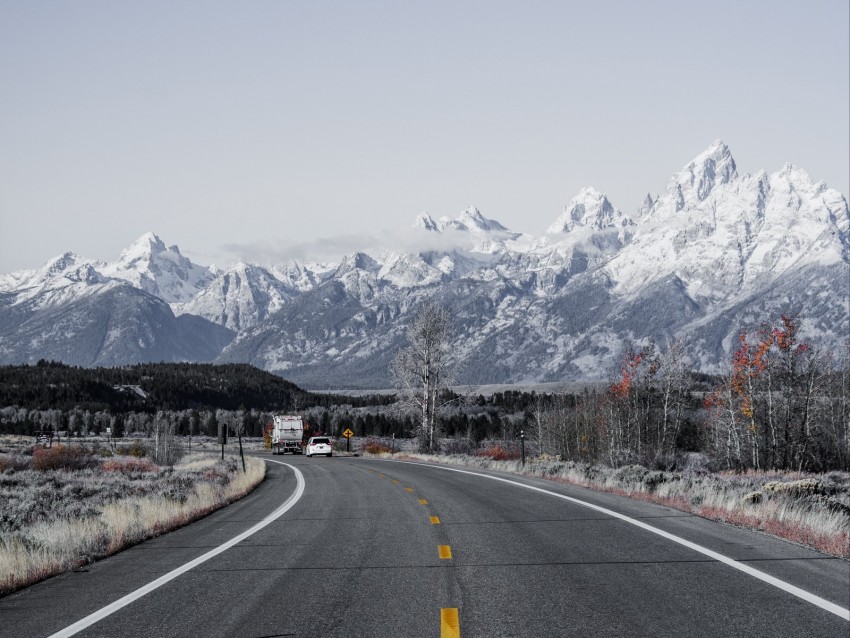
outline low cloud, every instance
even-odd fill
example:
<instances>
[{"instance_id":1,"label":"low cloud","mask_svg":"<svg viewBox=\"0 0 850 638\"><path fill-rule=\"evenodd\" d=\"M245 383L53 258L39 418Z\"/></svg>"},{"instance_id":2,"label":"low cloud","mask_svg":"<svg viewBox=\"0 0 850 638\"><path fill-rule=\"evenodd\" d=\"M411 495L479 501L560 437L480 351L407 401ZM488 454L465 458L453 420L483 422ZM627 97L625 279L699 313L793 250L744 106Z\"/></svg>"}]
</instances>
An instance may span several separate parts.
<instances>
[{"instance_id":1,"label":"low cloud","mask_svg":"<svg viewBox=\"0 0 850 638\"><path fill-rule=\"evenodd\" d=\"M385 230L376 235L351 234L331 236L296 242L291 239L268 240L244 243L231 243L220 246L222 253L231 256L232 260L269 265L286 263L292 260L300 262L338 262L343 256L359 251L376 257L387 252L402 253L414 253L434 251L468 250L472 247L474 238L467 232L448 230L441 233L412 228L408 230Z\"/></svg>"}]
</instances>

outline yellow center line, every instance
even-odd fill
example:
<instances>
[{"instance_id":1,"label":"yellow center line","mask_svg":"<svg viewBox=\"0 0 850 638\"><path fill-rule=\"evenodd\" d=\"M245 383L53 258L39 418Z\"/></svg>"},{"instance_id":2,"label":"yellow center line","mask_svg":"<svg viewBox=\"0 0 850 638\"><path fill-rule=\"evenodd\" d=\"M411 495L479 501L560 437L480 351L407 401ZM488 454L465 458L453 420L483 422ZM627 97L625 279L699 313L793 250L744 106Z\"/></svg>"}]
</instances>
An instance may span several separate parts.
<instances>
[{"instance_id":1,"label":"yellow center line","mask_svg":"<svg viewBox=\"0 0 850 638\"><path fill-rule=\"evenodd\" d=\"M423 505L427 505L428 503L429 502L425 499L419 499L419 504Z\"/></svg>"},{"instance_id":2,"label":"yellow center line","mask_svg":"<svg viewBox=\"0 0 850 638\"><path fill-rule=\"evenodd\" d=\"M397 484L400 482L397 480L392 480L391 482L395 484Z\"/></svg>"},{"instance_id":3,"label":"yellow center line","mask_svg":"<svg viewBox=\"0 0 850 638\"><path fill-rule=\"evenodd\" d=\"M430 522L433 524L440 524L440 520L438 516L430 516Z\"/></svg>"},{"instance_id":4,"label":"yellow center line","mask_svg":"<svg viewBox=\"0 0 850 638\"><path fill-rule=\"evenodd\" d=\"M441 619L440 621L441 629L440 638L460 638L459 621L458 608L442 608L441 611Z\"/></svg>"},{"instance_id":5,"label":"yellow center line","mask_svg":"<svg viewBox=\"0 0 850 638\"><path fill-rule=\"evenodd\" d=\"M408 492L412 492L414 491L413 488L409 487L405 488L405 491Z\"/></svg>"},{"instance_id":6,"label":"yellow center line","mask_svg":"<svg viewBox=\"0 0 850 638\"><path fill-rule=\"evenodd\" d=\"M449 545L439 545L438 548L439 559L451 559L452 555L451 550Z\"/></svg>"}]
</instances>

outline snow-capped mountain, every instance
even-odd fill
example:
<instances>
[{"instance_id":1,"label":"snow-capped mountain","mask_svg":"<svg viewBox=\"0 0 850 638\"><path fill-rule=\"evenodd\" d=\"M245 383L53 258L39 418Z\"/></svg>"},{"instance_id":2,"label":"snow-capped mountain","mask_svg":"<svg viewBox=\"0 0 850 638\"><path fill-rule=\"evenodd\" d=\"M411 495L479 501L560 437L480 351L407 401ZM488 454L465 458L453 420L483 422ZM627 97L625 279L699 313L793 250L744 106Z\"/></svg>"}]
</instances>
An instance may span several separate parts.
<instances>
[{"instance_id":1,"label":"snow-capped mountain","mask_svg":"<svg viewBox=\"0 0 850 638\"><path fill-rule=\"evenodd\" d=\"M210 361L232 340L234 332L194 315L176 319L167 302L204 277L201 269L182 256L176 248L167 249L155 235L147 234L125 251L117 263L110 264L80 257L70 252L48 261L41 269L12 273L0 279L0 361L12 363L33 363L42 358L59 360L76 365L117 365L134 361Z\"/></svg>"},{"instance_id":2,"label":"snow-capped mountain","mask_svg":"<svg viewBox=\"0 0 850 638\"><path fill-rule=\"evenodd\" d=\"M80 257L70 251L48 261L42 268L35 270L18 271L4 276L0 281L0 294L6 293L5 297L12 306L27 306L34 309L44 309L61 305L115 286L118 282L105 277L97 270L103 267L103 263Z\"/></svg>"},{"instance_id":3,"label":"snow-capped mountain","mask_svg":"<svg viewBox=\"0 0 850 638\"><path fill-rule=\"evenodd\" d=\"M299 293L299 289L290 287L278 280L268 269L240 262L232 267L220 272L199 292L189 302L173 305L176 315L186 314L199 316L238 332L252 326L278 311L286 302Z\"/></svg>"},{"instance_id":4,"label":"snow-capped mountain","mask_svg":"<svg viewBox=\"0 0 850 638\"><path fill-rule=\"evenodd\" d=\"M616 367L624 345L652 340L661 344L682 338L689 346L693 363L706 372L721 372L739 331L789 312L801 315L803 334L830 346L846 338L850 247L850 215L844 196L789 163L776 172L740 176L727 146L718 140L674 174L657 197L649 195L627 215L593 187L580 190L540 238L514 232L470 206L454 218L419 214L414 223L423 244L420 250L354 253L333 264L282 264L265 267L242 263L220 271L196 265L152 234L145 235L110 265L65 254L37 270L0 275L0 362L57 358L85 365L163 358L249 362L311 387L387 387L389 362L402 341L404 328L423 299L437 298L451 309L457 324L454 352L466 362L461 382L496 383L605 378ZM89 344L84 357L75 350L77 343Z\"/></svg>"},{"instance_id":5,"label":"snow-capped mountain","mask_svg":"<svg viewBox=\"0 0 850 638\"><path fill-rule=\"evenodd\" d=\"M476 253L497 253L506 250L522 250L531 238L511 231L497 221L484 217L476 207L470 206L455 218L443 216L436 222L426 211L416 217L414 227L445 237L445 246L454 246Z\"/></svg>"},{"instance_id":6,"label":"snow-capped mountain","mask_svg":"<svg viewBox=\"0 0 850 638\"><path fill-rule=\"evenodd\" d=\"M608 264L607 269L621 292L635 291L649 283L671 275L680 279L694 299L718 300L741 292L751 286L764 285L790 271L812 263L826 265L845 262L848 243L847 203L842 195L821 182L815 184L805 172L788 164L770 176L764 172L738 177L730 150L721 142L716 142L671 179L665 192L646 213L628 245Z\"/></svg>"},{"instance_id":7,"label":"snow-capped mountain","mask_svg":"<svg viewBox=\"0 0 850 638\"><path fill-rule=\"evenodd\" d=\"M546 233L552 235L573 232L578 226L596 230L625 227L633 224L632 220L615 208L604 194L591 187L585 187L577 194L565 208L563 214L547 229Z\"/></svg>"},{"instance_id":8,"label":"snow-capped mountain","mask_svg":"<svg viewBox=\"0 0 850 638\"><path fill-rule=\"evenodd\" d=\"M104 266L101 271L105 276L128 281L135 287L145 291L162 299L168 303L185 303L191 300L213 279L214 275L209 269L194 264L181 254L177 246L166 247L160 238L153 233L146 233L123 252L117 261Z\"/></svg>"}]
</instances>

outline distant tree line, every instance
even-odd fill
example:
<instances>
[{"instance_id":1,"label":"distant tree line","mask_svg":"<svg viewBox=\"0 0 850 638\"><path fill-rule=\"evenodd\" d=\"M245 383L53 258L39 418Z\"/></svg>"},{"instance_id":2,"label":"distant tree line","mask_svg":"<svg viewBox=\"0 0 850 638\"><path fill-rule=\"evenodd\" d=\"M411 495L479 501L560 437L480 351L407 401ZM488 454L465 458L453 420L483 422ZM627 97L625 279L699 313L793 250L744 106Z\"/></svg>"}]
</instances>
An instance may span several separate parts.
<instances>
[{"instance_id":1,"label":"distant tree line","mask_svg":"<svg viewBox=\"0 0 850 638\"><path fill-rule=\"evenodd\" d=\"M238 426L246 436L261 436L263 427L277 413L299 413L309 409L327 412L336 406L357 407L389 405L396 399L391 395L352 397L307 391L275 375L244 364L217 365L180 363L143 364L114 368L82 368L43 360L32 366L0 366L0 433L30 434L43 430L101 434L109 427L114 436L136 432L147 434L155 433L158 424L177 435L201 434L216 435L219 421L223 419L232 430Z\"/></svg>"},{"instance_id":2,"label":"distant tree line","mask_svg":"<svg viewBox=\"0 0 850 638\"><path fill-rule=\"evenodd\" d=\"M182 363L141 364L114 368L82 368L43 360L32 366L0 366L0 406L16 406L29 409L49 409L124 412L154 412L158 410L248 409L274 411L289 411L311 406L327 406L345 404L355 406L389 404L395 401L393 395L353 397L308 392L276 375L246 364L217 365ZM148 396L144 398L129 388L137 385Z\"/></svg>"}]
</instances>

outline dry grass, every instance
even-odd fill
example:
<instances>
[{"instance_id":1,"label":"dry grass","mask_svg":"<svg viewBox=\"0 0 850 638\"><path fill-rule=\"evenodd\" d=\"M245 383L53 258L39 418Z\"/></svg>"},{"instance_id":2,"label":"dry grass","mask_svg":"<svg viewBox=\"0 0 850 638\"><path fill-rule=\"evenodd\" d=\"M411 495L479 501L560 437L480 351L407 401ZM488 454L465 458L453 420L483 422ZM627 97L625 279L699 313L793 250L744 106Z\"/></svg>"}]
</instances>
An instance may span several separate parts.
<instances>
[{"instance_id":1,"label":"dry grass","mask_svg":"<svg viewBox=\"0 0 850 638\"><path fill-rule=\"evenodd\" d=\"M0 474L0 595L117 552L129 546L184 525L244 496L265 477L265 465L261 459L246 458L247 472L232 458L221 460L195 454L172 468L159 468L145 459L114 457L100 461L97 466L74 470L51 469L47 471L8 469Z\"/></svg>"},{"instance_id":2,"label":"dry grass","mask_svg":"<svg viewBox=\"0 0 850 638\"><path fill-rule=\"evenodd\" d=\"M834 556L850 559L850 474L835 472L824 475L751 471L743 474L723 473L688 473L653 471L634 465L615 469L606 467L547 459L530 459L524 467L518 460L496 460L486 456L446 455L433 456L407 453L395 457L501 471L542 478L626 496L671 507L710 519L765 532Z\"/></svg>"}]
</instances>

